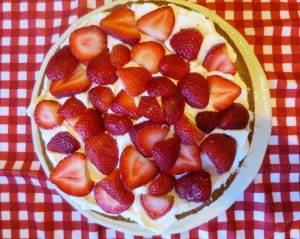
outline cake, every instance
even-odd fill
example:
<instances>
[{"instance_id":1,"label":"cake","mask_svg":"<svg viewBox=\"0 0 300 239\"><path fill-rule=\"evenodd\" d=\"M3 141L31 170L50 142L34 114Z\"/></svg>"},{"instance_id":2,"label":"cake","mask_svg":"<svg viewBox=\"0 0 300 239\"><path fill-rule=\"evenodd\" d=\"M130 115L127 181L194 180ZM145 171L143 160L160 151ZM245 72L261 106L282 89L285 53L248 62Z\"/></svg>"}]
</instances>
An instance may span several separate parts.
<instances>
[{"instance_id":1,"label":"cake","mask_svg":"<svg viewBox=\"0 0 300 239\"><path fill-rule=\"evenodd\" d=\"M120 5L86 20L83 25L72 32L50 59L44 73L43 83L37 98L33 99L28 112L38 126L44 155L51 169L50 180L58 189L69 195L68 199L85 210L89 210L110 218L139 224L143 227L158 232L163 232L175 222L202 209L219 198L234 179L247 154L253 131L254 109L252 86L249 71L240 53L228 35L209 19L205 18L202 14L180 6L158 1L154 3L143 2Z\"/></svg>"}]
</instances>

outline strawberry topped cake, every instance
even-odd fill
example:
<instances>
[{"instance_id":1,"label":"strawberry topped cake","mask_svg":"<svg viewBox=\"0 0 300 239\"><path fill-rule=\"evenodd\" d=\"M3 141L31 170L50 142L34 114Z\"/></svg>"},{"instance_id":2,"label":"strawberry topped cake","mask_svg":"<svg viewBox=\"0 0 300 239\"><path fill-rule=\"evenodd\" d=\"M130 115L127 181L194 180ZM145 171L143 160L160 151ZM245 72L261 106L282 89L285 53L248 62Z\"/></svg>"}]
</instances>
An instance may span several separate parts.
<instances>
[{"instance_id":1,"label":"strawberry topped cake","mask_svg":"<svg viewBox=\"0 0 300 239\"><path fill-rule=\"evenodd\" d=\"M49 180L60 190L68 195L68 199L84 210L89 210L117 220L129 221L161 233L178 220L196 212L218 199L234 179L247 154L251 140L253 117L253 100L251 82L246 65L237 49L225 32L200 13L176 5L162 3L133 3L115 7L108 11L100 13L89 19L72 32L50 59L44 73L43 83L38 97L34 98L28 111L38 127L43 144L43 150L51 169Z\"/></svg>"}]
</instances>

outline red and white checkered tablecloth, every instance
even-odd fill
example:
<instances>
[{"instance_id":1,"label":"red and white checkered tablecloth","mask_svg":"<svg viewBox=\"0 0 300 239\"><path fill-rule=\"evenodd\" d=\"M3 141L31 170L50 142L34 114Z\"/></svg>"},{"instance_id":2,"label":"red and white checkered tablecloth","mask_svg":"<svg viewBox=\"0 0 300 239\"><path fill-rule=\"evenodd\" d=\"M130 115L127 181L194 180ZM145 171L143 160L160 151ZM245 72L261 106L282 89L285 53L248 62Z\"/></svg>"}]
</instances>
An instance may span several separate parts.
<instances>
[{"instance_id":1,"label":"red and white checkered tablecloth","mask_svg":"<svg viewBox=\"0 0 300 239\"><path fill-rule=\"evenodd\" d=\"M50 185L34 152L31 136L30 120L26 115L26 109L29 105L33 87L44 56L51 46L67 28L71 24L79 17L95 8L104 4L103 0L62 1L29 1L1 0L0 7L0 146L0 238L133 238L137 239L142 237L129 235L92 223L64 201ZM225 213L194 229L184 233L171 235L166 238L277 238L300 238L300 185L299 181L300 163L300 148L299 144L300 126L300 3L295 1L276 2L258 1L218 1L208 0L198 2L212 10L232 24L249 42L266 72L271 93L272 115L273 127L266 156L259 172L249 187Z\"/></svg>"}]
</instances>

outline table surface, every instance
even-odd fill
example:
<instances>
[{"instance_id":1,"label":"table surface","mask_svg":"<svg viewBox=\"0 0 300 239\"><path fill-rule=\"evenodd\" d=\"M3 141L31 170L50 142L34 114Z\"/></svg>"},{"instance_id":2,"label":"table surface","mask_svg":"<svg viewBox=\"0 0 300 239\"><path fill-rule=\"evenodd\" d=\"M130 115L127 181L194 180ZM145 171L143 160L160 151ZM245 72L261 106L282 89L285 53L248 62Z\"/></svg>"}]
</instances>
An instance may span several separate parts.
<instances>
[{"instance_id":1,"label":"table surface","mask_svg":"<svg viewBox=\"0 0 300 239\"><path fill-rule=\"evenodd\" d=\"M64 201L49 183L34 152L31 136L30 120L26 114L35 81L38 77L40 67L46 53L68 26L81 16L95 8L103 5L104 1L89 0L83 1L12 1L2 0L0 4L0 80L0 227L0 238L143 238L137 236L129 235L92 223ZM187 232L166 236L168 238L300 238L300 197L299 168L300 103L300 4L295 1L271 3L263 1L198 1L225 19L237 29L247 40L252 47L266 73L270 89L272 110L272 133L266 155L260 170L248 188L226 212L204 224Z\"/></svg>"}]
</instances>

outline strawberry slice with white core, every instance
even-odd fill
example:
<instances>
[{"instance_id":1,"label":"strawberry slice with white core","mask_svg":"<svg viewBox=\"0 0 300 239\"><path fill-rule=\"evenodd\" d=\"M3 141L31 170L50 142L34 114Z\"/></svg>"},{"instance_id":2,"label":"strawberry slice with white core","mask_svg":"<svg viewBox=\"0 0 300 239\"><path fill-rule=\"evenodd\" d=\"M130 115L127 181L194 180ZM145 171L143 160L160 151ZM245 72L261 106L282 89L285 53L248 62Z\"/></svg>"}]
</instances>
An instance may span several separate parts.
<instances>
[{"instance_id":1,"label":"strawberry slice with white core","mask_svg":"<svg viewBox=\"0 0 300 239\"><path fill-rule=\"evenodd\" d=\"M94 183L89 177L86 166L86 156L81 153L76 152L61 160L53 170L50 175L50 181L66 194L74 196L79 196L77 197L88 195L92 190L94 186Z\"/></svg>"},{"instance_id":2,"label":"strawberry slice with white core","mask_svg":"<svg viewBox=\"0 0 300 239\"><path fill-rule=\"evenodd\" d=\"M58 114L58 110L62 107L61 106L58 102L51 100L41 100L37 105L34 111L34 119L39 128L45 129L47 130L52 129L62 124L62 123L64 119L65 118Z\"/></svg>"}]
</instances>

